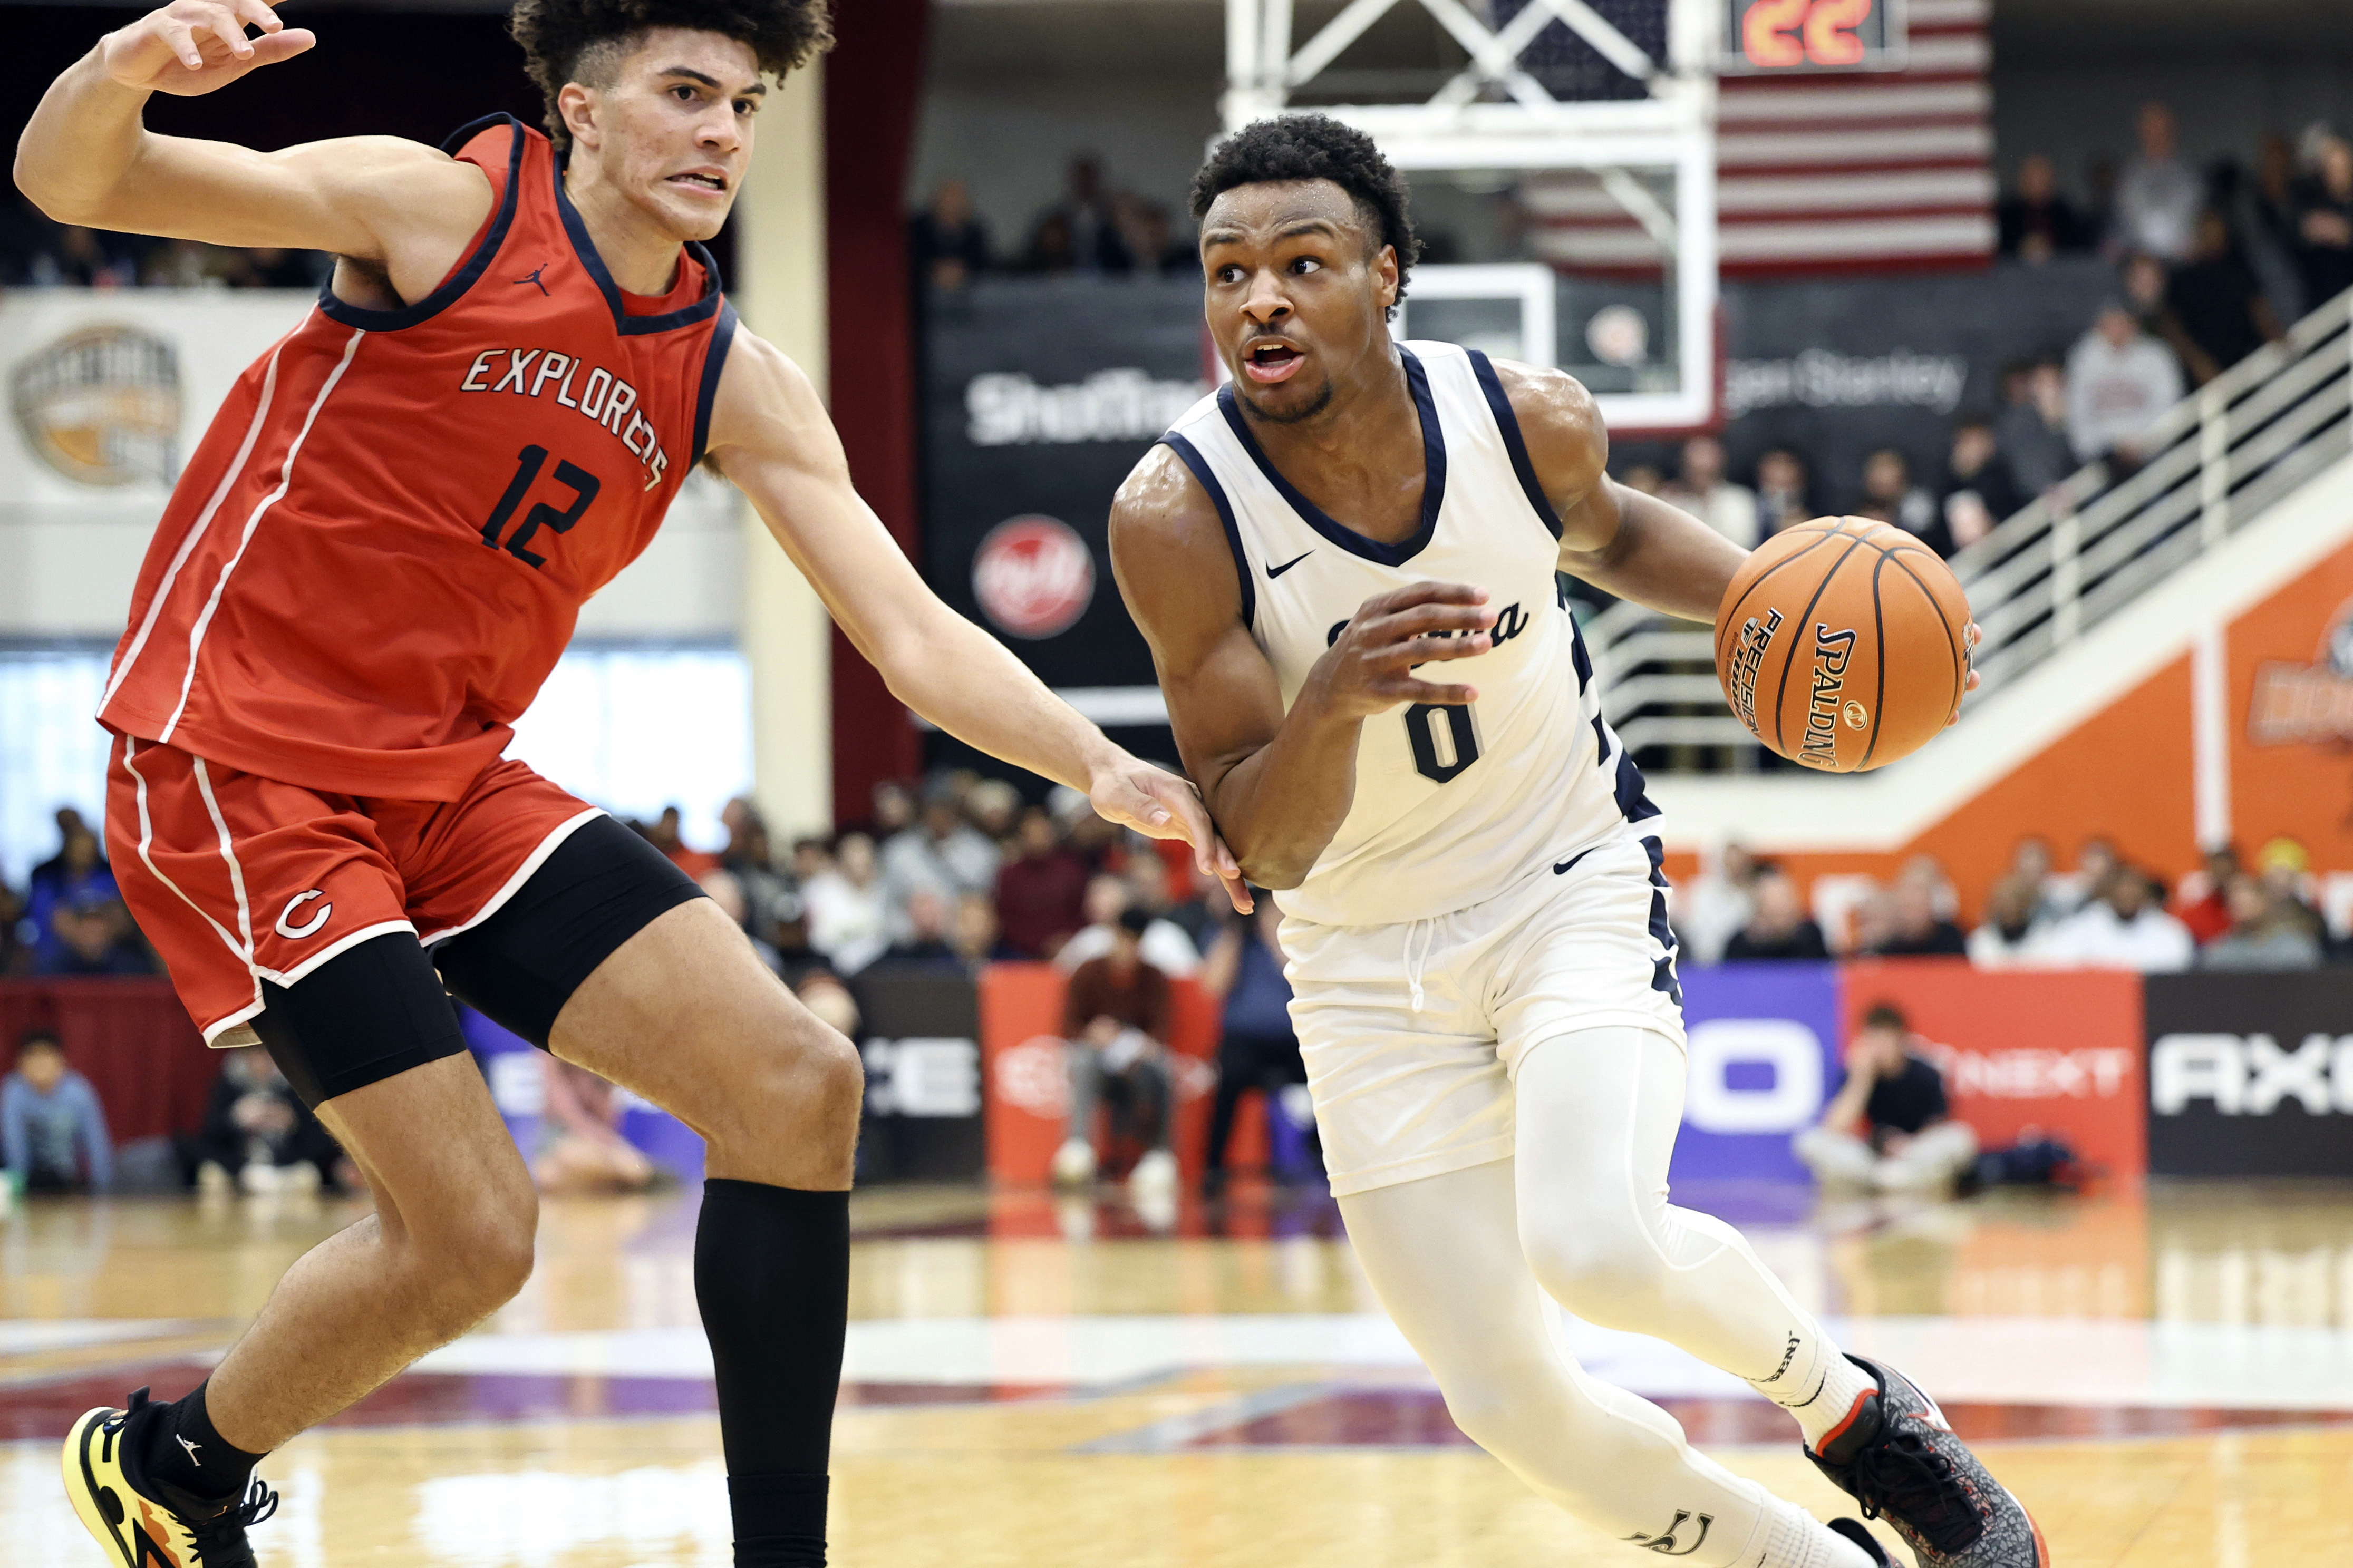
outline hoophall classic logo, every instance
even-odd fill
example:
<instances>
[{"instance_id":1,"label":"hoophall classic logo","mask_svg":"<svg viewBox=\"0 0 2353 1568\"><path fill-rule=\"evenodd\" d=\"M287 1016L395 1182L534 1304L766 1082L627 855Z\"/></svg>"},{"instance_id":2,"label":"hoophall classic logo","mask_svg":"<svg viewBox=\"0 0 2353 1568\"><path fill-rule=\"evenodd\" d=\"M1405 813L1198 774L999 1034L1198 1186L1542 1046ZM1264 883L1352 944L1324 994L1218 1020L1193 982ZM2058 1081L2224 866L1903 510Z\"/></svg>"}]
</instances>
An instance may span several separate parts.
<instances>
[{"instance_id":1,"label":"hoophall classic logo","mask_svg":"<svg viewBox=\"0 0 2353 1568\"><path fill-rule=\"evenodd\" d=\"M1844 680L1858 635L1852 629L1833 631L1827 623L1817 623L1813 637L1811 688L1799 763L1835 772L1837 729L1841 722L1859 731L1869 727L1869 711L1862 703L1844 697ZM1762 619L1751 616L1741 628L1727 673L1730 701L1736 714L1749 730L1759 734L1755 688L1763 662L1786 619L1778 608L1770 608Z\"/></svg>"},{"instance_id":2,"label":"hoophall classic logo","mask_svg":"<svg viewBox=\"0 0 2353 1568\"><path fill-rule=\"evenodd\" d=\"M2333 617L2310 664L2278 659L2263 663L2257 670L2248 719L2248 739L2258 747L2353 741L2353 601L2347 602Z\"/></svg>"},{"instance_id":3,"label":"hoophall classic logo","mask_svg":"<svg viewBox=\"0 0 2353 1568\"><path fill-rule=\"evenodd\" d=\"M47 467L64 478L91 486L114 487L145 479L169 483L176 478L176 444L182 415L182 395L175 353L171 342L132 327L98 326L75 331L16 363L9 374L11 408L26 443Z\"/></svg>"}]
</instances>

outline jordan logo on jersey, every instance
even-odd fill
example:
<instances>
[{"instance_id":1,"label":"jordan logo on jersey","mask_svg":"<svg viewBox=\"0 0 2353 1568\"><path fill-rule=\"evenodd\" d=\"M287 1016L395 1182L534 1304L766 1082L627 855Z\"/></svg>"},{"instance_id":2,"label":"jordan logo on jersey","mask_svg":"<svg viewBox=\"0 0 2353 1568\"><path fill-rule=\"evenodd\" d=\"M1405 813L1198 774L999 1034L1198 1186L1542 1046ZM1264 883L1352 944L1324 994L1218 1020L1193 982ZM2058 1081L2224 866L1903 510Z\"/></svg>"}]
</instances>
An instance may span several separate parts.
<instances>
[{"instance_id":1,"label":"jordan logo on jersey","mask_svg":"<svg viewBox=\"0 0 2353 1568\"><path fill-rule=\"evenodd\" d=\"M586 362L553 350L484 349L472 360L459 389L464 393L509 394L536 398L547 395L552 383L554 401L600 425L648 469L647 489L659 483L670 460L651 423L637 408L640 395L635 387L601 366L589 369L575 400L571 390Z\"/></svg>"}]
</instances>

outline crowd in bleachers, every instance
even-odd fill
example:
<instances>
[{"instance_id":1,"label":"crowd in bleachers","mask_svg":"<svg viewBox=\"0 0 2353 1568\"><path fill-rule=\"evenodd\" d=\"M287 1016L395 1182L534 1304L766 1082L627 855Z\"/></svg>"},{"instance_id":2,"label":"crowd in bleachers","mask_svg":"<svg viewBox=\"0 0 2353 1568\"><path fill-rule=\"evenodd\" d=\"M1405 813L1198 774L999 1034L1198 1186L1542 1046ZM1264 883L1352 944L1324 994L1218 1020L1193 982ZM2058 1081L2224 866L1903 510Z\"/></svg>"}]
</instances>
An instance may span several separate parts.
<instances>
[{"instance_id":1,"label":"crowd in bleachers","mask_svg":"<svg viewBox=\"0 0 2353 1568\"><path fill-rule=\"evenodd\" d=\"M950 178L940 182L907 226L912 269L921 288L953 294L978 276L999 273L1041 277L1197 275L1199 265L1189 231L1167 203L1107 184L1100 159L1082 153L1069 160L1062 194L1031 218L1023 239L1013 249L1001 248L990 226L976 208L965 181Z\"/></svg>"},{"instance_id":2,"label":"crowd in bleachers","mask_svg":"<svg viewBox=\"0 0 2353 1568\"><path fill-rule=\"evenodd\" d=\"M332 258L321 252L277 248L237 248L182 240L130 235L56 223L13 192L0 205L0 287L69 287L111 289L141 287L316 289L325 278Z\"/></svg>"},{"instance_id":3,"label":"crowd in bleachers","mask_svg":"<svg viewBox=\"0 0 2353 1568\"><path fill-rule=\"evenodd\" d=\"M34 868L21 890L0 879L0 976L27 975L47 977L152 974L160 967L122 903L96 831L69 805L54 814L59 834L58 852Z\"/></svg>"},{"instance_id":4,"label":"crowd in bleachers","mask_svg":"<svg viewBox=\"0 0 2353 1568\"><path fill-rule=\"evenodd\" d=\"M1635 448L1617 473L1621 481L1688 509L1745 548L1793 523L1836 512L1899 524L1949 557L2086 464L2105 461L2112 481L2126 478L2145 462L2147 433L2180 399L2282 336L2284 325L2353 286L2353 141L2321 124L2295 140L2268 137L2253 173L2233 158L2195 172L2178 154L2171 110L2153 101L2138 116L2138 153L2128 164L2095 163L2081 203L2062 193L2055 162L2041 152L2025 155L1998 211L2002 256L2031 267L2064 256L2099 256L2114 266L2115 288L2077 337L2000 367L1999 408L1963 411L1953 422L1949 452L1934 473L1915 473L1912 457L1893 446L1870 453L1857 473L1822 474L1805 452L1785 446L1764 450L1737 479L1727 473L1725 447L1711 437L1685 442L1672 473Z\"/></svg>"},{"instance_id":5,"label":"crowd in bleachers","mask_svg":"<svg viewBox=\"0 0 2353 1568\"><path fill-rule=\"evenodd\" d=\"M1820 876L1806 889L1786 868L1728 845L1676 893L1672 916L1687 963L1817 960L1831 957L1965 957L1980 967L2115 968L2160 973L2194 968L2284 971L2353 961L2353 931L2347 931L2331 882L2316 875L2302 845L2284 837L2265 843L2248 865L2231 845L2211 849L2201 867L2171 883L2123 859L2105 837L2084 841L2069 869L2059 869L2047 840L2029 837L1968 924L1954 886L1934 856L1916 856L1889 880L1850 875Z\"/></svg>"},{"instance_id":6,"label":"crowd in bleachers","mask_svg":"<svg viewBox=\"0 0 2353 1568\"><path fill-rule=\"evenodd\" d=\"M964 772L944 772L914 784L887 783L877 787L862 819L834 833L778 846L752 801L736 799L722 814L728 841L715 851L686 845L675 810L637 826L739 921L768 962L795 987L852 976L879 964L972 969L997 960L1053 960L1068 971L1111 950L1123 913L1143 911L1143 958L1174 979L1195 974L1223 918L1217 890L1198 886L1189 858L1104 823L1076 791L1059 789L1042 805L1026 804L1012 784Z\"/></svg>"}]
</instances>

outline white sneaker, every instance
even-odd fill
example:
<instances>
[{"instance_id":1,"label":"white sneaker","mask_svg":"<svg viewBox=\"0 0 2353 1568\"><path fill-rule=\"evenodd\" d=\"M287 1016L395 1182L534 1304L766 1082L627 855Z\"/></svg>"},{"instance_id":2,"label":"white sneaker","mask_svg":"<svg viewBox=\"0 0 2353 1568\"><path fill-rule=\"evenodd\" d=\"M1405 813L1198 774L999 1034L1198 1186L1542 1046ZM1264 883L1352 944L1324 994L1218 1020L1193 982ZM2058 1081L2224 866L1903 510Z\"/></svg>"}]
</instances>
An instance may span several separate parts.
<instances>
[{"instance_id":1,"label":"white sneaker","mask_svg":"<svg viewBox=\"0 0 2353 1568\"><path fill-rule=\"evenodd\" d=\"M248 1163L239 1171L238 1183L246 1193L254 1194L275 1193L280 1187L279 1171L275 1166L264 1162L253 1161Z\"/></svg>"},{"instance_id":2,"label":"white sneaker","mask_svg":"<svg viewBox=\"0 0 2353 1568\"><path fill-rule=\"evenodd\" d=\"M278 1178L281 1190L296 1193L315 1193L321 1188L321 1181L318 1167L309 1161L301 1161L278 1168Z\"/></svg>"},{"instance_id":3,"label":"white sneaker","mask_svg":"<svg viewBox=\"0 0 2353 1568\"><path fill-rule=\"evenodd\" d=\"M201 1163L196 1173L196 1190L203 1194L223 1194L231 1190L235 1184L227 1170L216 1161L207 1160Z\"/></svg>"},{"instance_id":4,"label":"white sneaker","mask_svg":"<svg viewBox=\"0 0 2353 1568\"><path fill-rule=\"evenodd\" d=\"M1128 1178L1131 1192L1140 1196L1157 1196L1175 1193L1179 1175L1177 1163L1172 1152L1166 1150L1151 1150L1140 1158Z\"/></svg>"},{"instance_id":5,"label":"white sneaker","mask_svg":"<svg viewBox=\"0 0 2353 1568\"><path fill-rule=\"evenodd\" d=\"M1092 1180L1097 1168L1097 1157L1092 1146L1083 1140L1074 1138L1065 1142L1054 1155L1051 1166L1052 1180L1059 1184L1074 1185Z\"/></svg>"}]
</instances>

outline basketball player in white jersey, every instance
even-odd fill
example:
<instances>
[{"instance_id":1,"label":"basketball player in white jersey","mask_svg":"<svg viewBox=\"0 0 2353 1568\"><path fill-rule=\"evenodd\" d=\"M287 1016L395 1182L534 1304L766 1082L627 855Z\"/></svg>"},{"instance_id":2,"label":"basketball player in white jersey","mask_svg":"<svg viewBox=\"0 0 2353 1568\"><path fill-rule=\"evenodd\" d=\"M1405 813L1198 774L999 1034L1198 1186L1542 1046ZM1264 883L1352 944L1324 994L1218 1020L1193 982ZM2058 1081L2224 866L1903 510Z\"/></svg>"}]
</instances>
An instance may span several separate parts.
<instances>
[{"instance_id":1,"label":"basketball player in white jersey","mask_svg":"<svg viewBox=\"0 0 2353 1568\"><path fill-rule=\"evenodd\" d=\"M1860 1522L1824 1523L1689 1449L1677 1422L1651 1404L1588 1378L1563 1352L1554 1301L1590 1322L1662 1336L1790 1409L1820 1468L1908 1541L1924 1568L2047 1568L2026 1512L1947 1429L1934 1405L1896 1373L1842 1354L1729 1225L1667 1204L1666 1174L1683 1097L1683 1037L1657 826L1638 771L1602 720L1594 679L1556 572L1691 620L1710 621L1744 553L1693 518L1606 478L1606 437L1590 396L1572 378L1436 342L1393 344L1384 326L1417 253L1401 182L1365 135L1317 115L1261 122L1222 142L1196 180L1208 326L1233 382L1185 415L1123 486L1110 524L1120 587L1151 645L1182 755L1251 880L1285 890L1282 943L1327 1165L1353 1243L1383 1304L1437 1376L1457 1424L1541 1494L1638 1550L1710 1568L1864 1568L1889 1561Z\"/></svg>"}]
</instances>

